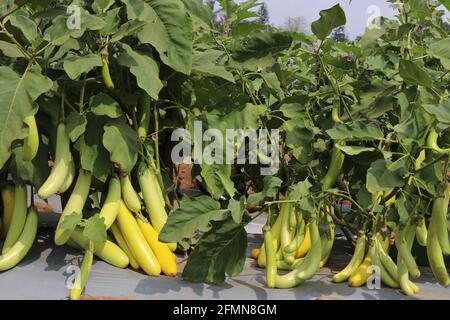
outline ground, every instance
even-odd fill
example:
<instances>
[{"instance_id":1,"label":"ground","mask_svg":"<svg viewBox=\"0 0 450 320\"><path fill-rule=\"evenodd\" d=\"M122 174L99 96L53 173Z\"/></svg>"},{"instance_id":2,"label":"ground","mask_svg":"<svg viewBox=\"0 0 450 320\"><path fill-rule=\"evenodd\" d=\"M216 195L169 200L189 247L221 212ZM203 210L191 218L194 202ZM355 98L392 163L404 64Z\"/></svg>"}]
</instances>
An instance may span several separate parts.
<instances>
[{"instance_id":1,"label":"ground","mask_svg":"<svg viewBox=\"0 0 450 320\"><path fill-rule=\"evenodd\" d=\"M429 268L422 268L422 277L416 281L422 292L414 298L407 298L397 290L386 288L379 290L370 290L366 288L351 288L344 284L330 283L331 275L341 269L350 258L351 249L345 240L341 239L335 242L333 253L326 267L321 269L313 279L295 288L287 290L265 289L264 270L255 267L254 260L248 257L244 270L239 276L229 279L221 286L189 283L180 279L180 274L177 278L159 277L150 277L130 269L124 270L113 267L101 261L95 261L85 292L84 299L177 299L182 300L215 299L256 299L260 300L273 299L289 300L294 299L359 299L450 299L450 289L439 286L433 278ZM65 287L74 274L74 266L81 264L82 254L71 248L54 246L52 233L49 227L55 219L56 215L50 214L41 214L41 227L37 241L23 262L12 270L0 274L0 300L13 299L67 299L69 290ZM262 242L260 231L265 218L261 218L248 226L249 238L248 256L251 250ZM180 271L184 262L180 259Z\"/></svg>"}]
</instances>

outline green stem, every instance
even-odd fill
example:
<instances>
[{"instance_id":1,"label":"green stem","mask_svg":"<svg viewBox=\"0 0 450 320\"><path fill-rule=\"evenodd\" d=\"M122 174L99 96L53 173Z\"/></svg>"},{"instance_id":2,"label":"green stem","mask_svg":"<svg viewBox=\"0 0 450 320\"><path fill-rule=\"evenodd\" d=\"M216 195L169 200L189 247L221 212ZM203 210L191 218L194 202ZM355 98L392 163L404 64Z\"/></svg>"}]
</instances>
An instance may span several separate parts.
<instances>
[{"instance_id":1,"label":"green stem","mask_svg":"<svg viewBox=\"0 0 450 320\"><path fill-rule=\"evenodd\" d=\"M445 157L447 162L448 160L450 155L448 154L442 154L441 156L427 164L420 168L415 170L413 173L416 174L426 169L443 160L444 160Z\"/></svg>"},{"instance_id":2,"label":"green stem","mask_svg":"<svg viewBox=\"0 0 450 320\"><path fill-rule=\"evenodd\" d=\"M167 205L171 208L172 206L170 202L170 200L164 187L164 184L161 171L160 159L159 142L159 114L158 101L155 100L154 107L154 119L155 123L154 126L155 126L154 130L155 130L154 134L155 154L155 163L156 175L165 201Z\"/></svg>"},{"instance_id":3,"label":"green stem","mask_svg":"<svg viewBox=\"0 0 450 320\"><path fill-rule=\"evenodd\" d=\"M321 56L319 55L318 54L318 58L324 72L334 91L339 98L343 105L346 112L347 113L350 120L351 121L353 121L353 116L352 118L351 112L342 96L339 86L335 83L330 75L326 66Z\"/></svg>"},{"instance_id":4,"label":"green stem","mask_svg":"<svg viewBox=\"0 0 450 320\"><path fill-rule=\"evenodd\" d=\"M31 208L34 208L35 202L34 200L35 190L34 186L31 185L30 188L31 188L30 199Z\"/></svg>"},{"instance_id":5,"label":"green stem","mask_svg":"<svg viewBox=\"0 0 450 320\"><path fill-rule=\"evenodd\" d=\"M30 61L30 62L34 60L34 57L18 42L15 38L13 34L9 33L9 32L1 21L0 22L0 28L5 35L15 44L25 57L26 59Z\"/></svg>"},{"instance_id":6,"label":"green stem","mask_svg":"<svg viewBox=\"0 0 450 320\"><path fill-rule=\"evenodd\" d=\"M36 57L43 52L49 47L53 44L50 42L45 45L45 46L38 50L34 52L33 53L33 57Z\"/></svg>"},{"instance_id":7,"label":"green stem","mask_svg":"<svg viewBox=\"0 0 450 320\"><path fill-rule=\"evenodd\" d=\"M61 96L61 100L60 115L60 121L63 121L65 118L65 94L64 92Z\"/></svg>"},{"instance_id":8,"label":"green stem","mask_svg":"<svg viewBox=\"0 0 450 320\"><path fill-rule=\"evenodd\" d=\"M23 3L19 5L2 16L0 17L0 21L2 21L8 16L12 14L18 10L20 9L28 3L26 2L24 3Z\"/></svg>"},{"instance_id":9,"label":"green stem","mask_svg":"<svg viewBox=\"0 0 450 320\"><path fill-rule=\"evenodd\" d=\"M275 200L277 201L272 201L264 203L268 206L271 206L276 204L293 203L297 203L300 201L298 200Z\"/></svg>"},{"instance_id":10,"label":"green stem","mask_svg":"<svg viewBox=\"0 0 450 320\"><path fill-rule=\"evenodd\" d=\"M80 112L73 106L73 105L66 97L64 93L62 93L62 94L56 91L52 90L50 91L62 99L61 102L68 106L73 112L78 113Z\"/></svg>"},{"instance_id":11,"label":"green stem","mask_svg":"<svg viewBox=\"0 0 450 320\"><path fill-rule=\"evenodd\" d=\"M160 157L159 150L159 112L158 108L157 101L155 101L154 106L154 124L155 128L154 129L155 153L155 164L156 170L159 176L161 174L160 169L160 160L159 155Z\"/></svg>"},{"instance_id":12,"label":"green stem","mask_svg":"<svg viewBox=\"0 0 450 320\"><path fill-rule=\"evenodd\" d=\"M285 121L286 123L286 120L278 116L271 114L270 117L273 118L274 118L278 119L284 123Z\"/></svg>"},{"instance_id":13,"label":"green stem","mask_svg":"<svg viewBox=\"0 0 450 320\"><path fill-rule=\"evenodd\" d=\"M99 197L98 192L94 192L94 194L93 192L91 198L93 202L95 207L99 209L101 208L100 200Z\"/></svg>"},{"instance_id":14,"label":"green stem","mask_svg":"<svg viewBox=\"0 0 450 320\"><path fill-rule=\"evenodd\" d=\"M312 51L307 50L302 48L297 48L298 51L309 54L313 55L317 55L317 53Z\"/></svg>"},{"instance_id":15,"label":"green stem","mask_svg":"<svg viewBox=\"0 0 450 320\"><path fill-rule=\"evenodd\" d=\"M139 152L142 159L149 160L148 157L148 152L146 152L145 147L145 139L143 142L140 138L140 142L141 142L139 145L140 148ZM137 113L132 110L131 110L130 114L132 118L133 126L134 129L137 133L138 131L138 122L136 114Z\"/></svg>"},{"instance_id":16,"label":"green stem","mask_svg":"<svg viewBox=\"0 0 450 320\"><path fill-rule=\"evenodd\" d=\"M84 101L86 85L86 74L83 75L82 86L80 92L80 97L79 106L80 114L83 114L84 110Z\"/></svg>"},{"instance_id":17,"label":"green stem","mask_svg":"<svg viewBox=\"0 0 450 320\"><path fill-rule=\"evenodd\" d=\"M352 231L357 232L358 230L358 228L354 225L348 223L341 219L335 214L334 210L330 210L326 212L333 218L333 219L335 223L352 230ZM332 205L334 204L330 204L328 205Z\"/></svg>"},{"instance_id":18,"label":"green stem","mask_svg":"<svg viewBox=\"0 0 450 320\"><path fill-rule=\"evenodd\" d=\"M446 181L448 179L447 176L449 163L450 157L448 154L447 157L445 161L444 172L443 182L444 181Z\"/></svg>"},{"instance_id":19,"label":"green stem","mask_svg":"<svg viewBox=\"0 0 450 320\"><path fill-rule=\"evenodd\" d=\"M373 215L372 215L363 209L354 199L347 195L343 194L339 192L330 192L328 189L327 193L337 196L339 196L343 198L352 202L358 209L358 210L366 216L374 218L373 217Z\"/></svg>"}]
</instances>

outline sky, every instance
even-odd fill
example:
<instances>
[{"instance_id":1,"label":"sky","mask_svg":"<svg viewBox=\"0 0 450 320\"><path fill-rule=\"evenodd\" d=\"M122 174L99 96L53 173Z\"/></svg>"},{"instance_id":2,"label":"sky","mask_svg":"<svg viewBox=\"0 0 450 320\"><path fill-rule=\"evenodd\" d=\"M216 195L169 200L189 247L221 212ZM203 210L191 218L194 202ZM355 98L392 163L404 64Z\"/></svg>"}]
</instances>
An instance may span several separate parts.
<instances>
[{"instance_id":1,"label":"sky","mask_svg":"<svg viewBox=\"0 0 450 320\"><path fill-rule=\"evenodd\" d=\"M314 21L318 19L320 10L326 9L331 7L338 3L342 6L346 14L347 18L346 30L351 40L359 35L363 34L368 20L372 13L367 13L367 9L371 6L378 6L380 10L381 15L387 17L391 18L395 16L395 11L391 8L386 0L355 0L351 1L347 0L342 1L336 0L263 0L260 2L265 2L268 6L270 21L274 26L283 26L286 18L302 16L307 20L308 26Z\"/></svg>"}]
</instances>

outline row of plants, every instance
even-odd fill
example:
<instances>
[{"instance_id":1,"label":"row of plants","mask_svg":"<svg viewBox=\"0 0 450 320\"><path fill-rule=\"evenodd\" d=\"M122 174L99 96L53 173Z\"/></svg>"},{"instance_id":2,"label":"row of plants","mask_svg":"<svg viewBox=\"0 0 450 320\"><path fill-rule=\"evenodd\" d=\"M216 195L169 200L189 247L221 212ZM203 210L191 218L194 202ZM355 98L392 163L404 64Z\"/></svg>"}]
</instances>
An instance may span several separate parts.
<instances>
[{"instance_id":1,"label":"row of plants","mask_svg":"<svg viewBox=\"0 0 450 320\"><path fill-rule=\"evenodd\" d=\"M0 262L1 272L15 267L26 255L36 238L38 217L33 200L35 194L44 201L59 194L64 208L55 231L54 244L71 246L85 252L81 268L70 294L71 300L80 298L95 256L119 268L131 267L152 276L177 276L176 251L188 257L180 276L187 281L220 284L243 271L248 243L245 226L266 212L268 217L262 247L251 251L259 267L265 268L268 288L292 288L311 278L332 256L337 225L356 248L347 267L333 276L334 283L347 281L352 287L365 285L371 274L369 266L378 266L384 285L399 289L408 296L421 290L410 278L419 278L416 243L426 248L427 258L438 283L447 287L450 282L443 256L450 254L448 207L450 191L448 184L450 104L450 40L446 14L450 8L449 1L388 1L399 10L395 20L380 18L355 42L337 42L329 37L333 30L346 24L346 16L339 4L320 12L320 18L311 25L312 35L285 31L262 24L254 10L261 4L254 0L237 3L231 0L219 0L214 7L197 0L137 0L7 1L0 5L0 183L2 199L2 235L5 239ZM195 124L200 122L204 130L215 129L225 135L228 130L280 130L279 153L279 170L265 176L260 169L274 162L258 153L260 164L204 162L193 152L188 170L202 196L192 197L179 191L180 173L187 165L173 163L170 158L174 143L171 133L182 127L194 137ZM212 157L226 149L224 141L192 141L188 144L203 150L213 150ZM233 159L237 158L239 148L249 149L244 139L232 140ZM342 210L345 203L351 210Z\"/></svg>"}]
</instances>

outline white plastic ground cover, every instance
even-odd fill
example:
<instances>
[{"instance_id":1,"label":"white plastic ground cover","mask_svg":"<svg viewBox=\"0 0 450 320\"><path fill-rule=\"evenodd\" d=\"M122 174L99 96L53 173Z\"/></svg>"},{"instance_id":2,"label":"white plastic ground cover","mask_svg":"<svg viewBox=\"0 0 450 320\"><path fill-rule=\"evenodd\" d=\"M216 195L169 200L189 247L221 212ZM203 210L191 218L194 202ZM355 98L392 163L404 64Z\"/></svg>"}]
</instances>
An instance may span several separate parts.
<instances>
[{"instance_id":1,"label":"white plastic ground cover","mask_svg":"<svg viewBox=\"0 0 450 320\"><path fill-rule=\"evenodd\" d=\"M286 290L266 289L264 281L264 270L255 267L253 259L248 258L244 270L239 276L229 279L221 286L187 282L182 280L180 272L176 278L161 277L150 277L130 269L118 269L98 260L94 263L84 295L88 299L154 299L188 300L209 299L232 300L236 299L265 300L344 299L367 300L382 299L407 299L397 290L386 288L379 290L370 290L366 288L351 288L344 284L335 284L330 282L330 275L343 267L350 258L351 249L345 240L336 240L334 250L327 267L320 270L313 279L295 288ZM59 216L52 214L41 214L41 228L37 241L24 261L12 270L0 274L0 300L19 299L47 299L56 300L67 299L69 291L66 286L74 276L77 266L81 263L82 253L67 247L54 247L52 229L48 227L54 224ZM422 277L416 281L421 288L421 293L411 299L450 299L450 290L439 286L433 278L429 268L422 268ZM249 234L248 253L262 242L260 234ZM248 232L259 232L265 220L261 218L247 227ZM178 269L182 270L183 262Z\"/></svg>"}]
</instances>

